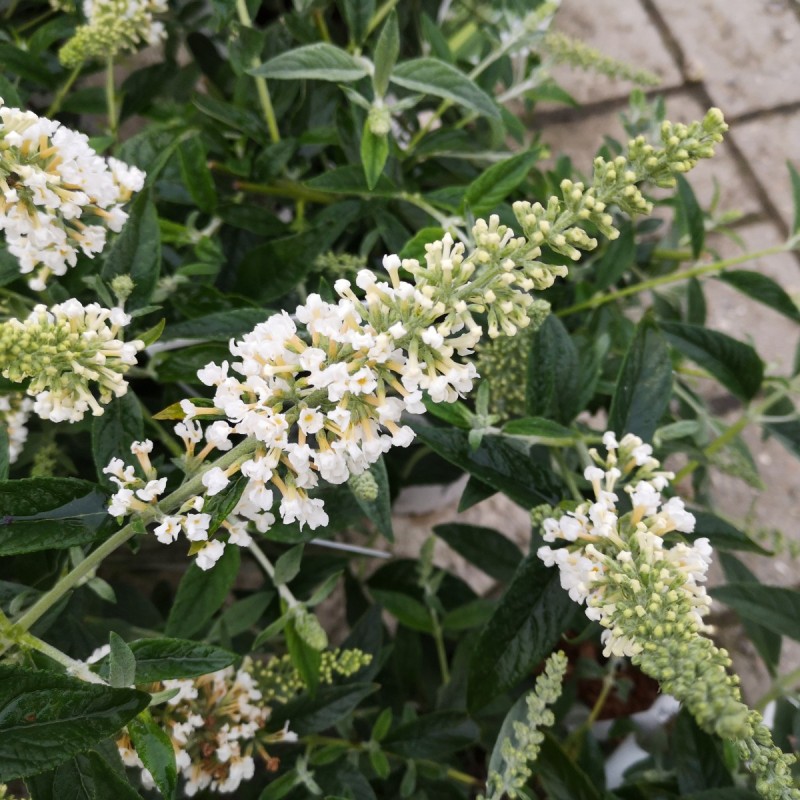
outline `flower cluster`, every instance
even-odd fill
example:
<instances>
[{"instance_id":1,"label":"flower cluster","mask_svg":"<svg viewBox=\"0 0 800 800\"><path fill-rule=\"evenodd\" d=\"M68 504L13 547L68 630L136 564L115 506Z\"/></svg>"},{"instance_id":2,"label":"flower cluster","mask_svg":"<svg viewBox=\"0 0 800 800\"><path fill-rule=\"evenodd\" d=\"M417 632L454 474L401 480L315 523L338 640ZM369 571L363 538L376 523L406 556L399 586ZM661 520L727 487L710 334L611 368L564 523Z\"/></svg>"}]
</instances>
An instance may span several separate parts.
<instances>
[{"instance_id":1,"label":"flower cluster","mask_svg":"<svg viewBox=\"0 0 800 800\"><path fill-rule=\"evenodd\" d=\"M156 45L167 37L163 23L154 19L154 15L166 13L168 9L166 0L83 0L82 9L88 24L79 27L72 38L62 47L58 57L67 68L75 68L87 60L114 59L120 53L126 51L132 52L144 45Z\"/></svg>"},{"instance_id":2,"label":"flower cluster","mask_svg":"<svg viewBox=\"0 0 800 800\"><path fill-rule=\"evenodd\" d=\"M516 715L512 709L498 737L501 746L492 754L487 781L487 796L479 795L478 800L501 800L506 797L513 800L519 796L519 790L523 788L532 774L531 764L536 761L544 735L540 729L551 726L556 719L549 707L561 696L562 682L568 663L565 653L559 651L551 655L547 660L543 671L537 678L534 689L524 697L524 714Z\"/></svg>"},{"instance_id":3,"label":"flower cluster","mask_svg":"<svg viewBox=\"0 0 800 800\"><path fill-rule=\"evenodd\" d=\"M103 404L127 391L128 385L123 376L136 361L136 353L145 346L138 340L125 342L118 338L121 329L131 321L121 308L106 309L96 304L83 305L75 298L49 308L37 305L25 321L12 319L0 324L0 361L3 377L15 382L30 380L26 392L36 399L32 409L41 417L56 422L81 420L88 409L96 416L103 413ZM93 384L99 396L92 393Z\"/></svg>"},{"instance_id":4,"label":"flower cluster","mask_svg":"<svg viewBox=\"0 0 800 800\"><path fill-rule=\"evenodd\" d=\"M345 278L333 283L338 302L329 302L312 293L291 317L286 311L276 314L230 345L231 360L208 364L197 372L200 382L213 389L213 408L184 399L180 404L184 417L175 429L186 445L186 471L200 477L206 498L237 493L233 516L226 521L237 538L247 523L264 533L275 523L274 505L283 523L318 528L329 522L321 499L310 496L321 480L337 485L363 473L393 446L408 446L415 437L411 428L401 423L402 415L423 413L423 392L433 403L452 402L470 391L479 372L469 358L485 332L491 338L514 335L540 316L531 292L546 289L567 272L567 267L541 260L544 247L574 260L597 245L581 226L588 222L612 238L618 234L606 205L614 201L626 209L637 182L709 155L725 126L718 111L712 110L703 122L686 127L686 137L672 136L666 149L617 175L610 168L596 171L597 184L584 191L579 184L562 183L563 198L551 197L546 207L518 201L512 206L523 235L518 236L496 216L475 221L472 249L448 235L426 246L425 262L389 255L383 258L384 277L364 268L356 274L355 287ZM210 519L198 515L163 519L157 533L162 541L174 541L180 530L202 542L203 563L209 566L223 553L224 542L211 536ZM184 508L207 512L203 496L183 497ZM200 467L213 450L233 456ZM237 449L248 443L245 457ZM401 280L401 268L412 280Z\"/></svg>"},{"instance_id":5,"label":"flower cluster","mask_svg":"<svg viewBox=\"0 0 800 800\"><path fill-rule=\"evenodd\" d=\"M254 777L257 754L269 771L276 771L280 760L269 755L264 746L269 743L296 741L297 737L286 727L274 733L266 733L264 729L271 715L270 703L285 703L305 687L287 658L273 658L265 664L246 658L238 670L232 667L194 679L165 680L152 689L156 691L172 690L176 693L163 705L151 707L154 719L170 738L175 752L178 769L185 780L183 792L190 797L205 789L220 793L234 793L242 783ZM336 675L350 676L369 663L371 657L357 650L323 652L320 676L321 683L330 683ZM152 776L144 766L127 733L123 733L116 741L125 766L141 769L142 785L148 790L154 786Z\"/></svg>"},{"instance_id":6,"label":"flower cluster","mask_svg":"<svg viewBox=\"0 0 800 800\"><path fill-rule=\"evenodd\" d=\"M587 604L586 615L603 626L604 655L627 656L686 706L703 729L735 742L756 780L756 789L769 800L798 800L800 793L794 786L790 768L795 758L782 753L774 744L759 714L742 703L736 676L728 673L731 663L727 653L702 634L710 601L702 585L710 562L711 549L708 539L697 537L691 545L678 541L670 546L664 536L694 531L695 519L677 496L664 501L661 494L674 476L661 470L648 445L629 433L618 442L610 431L602 439L609 455L604 459L590 451L598 466L587 467L585 477L591 484L595 500L583 503L564 516L543 521L544 540L565 544L561 548L541 547L537 554L549 566L559 566L561 583L575 601ZM620 499L615 490L624 481L632 510L620 514Z\"/></svg>"},{"instance_id":7,"label":"flower cluster","mask_svg":"<svg viewBox=\"0 0 800 800\"><path fill-rule=\"evenodd\" d=\"M191 544L191 552L196 555L197 566L205 570L210 569L219 559L225 550L226 542L219 538L213 538L217 528L222 527L227 533L227 543L246 547L251 541L246 529L246 522L238 517L239 505L235 506L224 520L214 519L210 513L204 513L206 499L199 495L192 496L177 509L177 513L162 515L157 509L157 502L166 489L167 478L159 478L148 457L154 447L151 439L131 444L131 454L136 455L143 478L137 475L134 466L125 464L121 458L113 458L103 471L118 488L110 499L108 510L112 516L123 517L133 513L157 516L159 523L154 531L159 543L168 544L175 542L182 533Z\"/></svg>"},{"instance_id":8,"label":"flower cluster","mask_svg":"<svg viewBox=\"0 0 800 800\"><path fill-rule=\"evenodd\" d=\"M21 393L9 395L0 395L0 424L4 425L8 439L9 462L13 464L18 459L28 435L26 424L33 407L33 401Z\"/></svg>"},{"instance_id":9,"label":"flower cluster","mask_svg":"<svg viewBox=\"0 0 800 800\"><path fill-rule=\"evenodd\" d=\"M35 273L29 284L33 289L42 290L50 274L65 275L68 266L75 266L79 253L92 257L104 249L108 230L119 232L128 216L121 206L143 187L144 173L113 158L103 159L89 146L87 137L32 112L3 106L0 101L0 230L4 231L9 251L18 259L22 274Z\"/></svg>"}]
</instances>

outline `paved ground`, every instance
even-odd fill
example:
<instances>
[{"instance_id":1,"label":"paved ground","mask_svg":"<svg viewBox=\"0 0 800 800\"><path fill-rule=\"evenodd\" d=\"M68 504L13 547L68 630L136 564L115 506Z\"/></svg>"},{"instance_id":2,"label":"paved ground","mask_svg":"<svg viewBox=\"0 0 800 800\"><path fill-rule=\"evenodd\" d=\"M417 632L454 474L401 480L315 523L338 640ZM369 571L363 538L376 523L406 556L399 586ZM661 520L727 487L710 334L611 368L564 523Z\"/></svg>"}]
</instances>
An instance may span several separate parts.
<instances>
[{"instance_id":1,"label":"paved ground","mask_svg":"<svg viewBox=\"0 0 800 800\"><path fill-rule=\"evenodd\" d=\"M608 54L654 72L662 78L662 85L649 93L665 95L668 119L684 121L700 118L708 107L720 106L730 124L730 133L715 158L692 171L690 179L702 203L710 201L716 181L721 188L721 208L743 212L736 229L749 251L760 249L785 241L793 214L786 160L800 168L800 65L796 53L800 40L800 3L784 0L563 0L555 27L581 39ZM579 168L587 171L605 133L624 138L618 114L627 107L630 84L560 67L555 73L559 81L582 105L577 110L554 105L538 108L531 121L558 153L568 153ZM740 480L721 475L713 480L716 509L752 532L779 529L787 536L800 542L800 464L774 442L761 443L755 430L748 433L766 488L756 492ZM716 281L709 282L709 326L752 342L775 373L786 374L791 368L800 332L795 324ZM496 497L465 515L469 521L500 527L520 543L528 539L527 516L521 509L509 509ZM781 283L796 300L800 299L800 261L795 253L787 253L752 262L744 268L759 269ZM454 508L434 493L430 505L437 510L427 517L407 517L403 539L411 554L432 525L454 519ZM800 586L800 563L787 556L779 560L751 558L747 562L766 583ZM737 659L747 695L755 698L765 690L767 677L748 652L739 651ZM785 669L800 665L800 646L785 643ZM742 252L733 242L718 242L722 257ZM722 630L722 637L734 643L740 638L735 625ZM438 555L441 564L453 567L453 555L443 547ZM469 574L477 589L486 589L480 576Z\"/></svg>"}]
</instances>

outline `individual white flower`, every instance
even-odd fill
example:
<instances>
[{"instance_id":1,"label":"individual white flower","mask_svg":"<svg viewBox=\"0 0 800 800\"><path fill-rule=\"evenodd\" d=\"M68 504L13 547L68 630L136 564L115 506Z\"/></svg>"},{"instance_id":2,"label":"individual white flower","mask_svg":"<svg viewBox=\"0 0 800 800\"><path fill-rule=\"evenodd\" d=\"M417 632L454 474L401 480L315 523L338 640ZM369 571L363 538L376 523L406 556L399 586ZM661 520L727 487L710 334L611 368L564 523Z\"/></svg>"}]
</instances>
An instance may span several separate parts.
<instances>
[{"instance_id":1,"label":"individual white flower","mask_svg":"<svg viewBox=\"0 0 800 800\"><path fill-rule=\"evenodd\" d=\"M149 481L143 488L136 490L137 497L146 502L151 502L157 499L164 491L166 487L167 479L165 478Z\"/></svg>"},{"instance_id":2,"label":"individual white flower","mask_svg":"<svg viewBox=\"0 0 800 800\"><path fill-rule=\"evenodd\" d=\"M210 570L222 556L226 545L220 540L215 539L206 543L196 555L196 562L198 567L203 570Z\"/></svg>"},{"instance_id":3,"label":"individual white flower","mask_svg":"<svg viewBox=\"0 0 800 800\"><path fill-rule=\"evenodd\" d=\"M201 482L205 487L209 496L215 495L224 490L229 483L229 479L224 470L218 467L213 467L202 475Z\"/></svg>"},{"instance_id":4,"label":"individual white flower","mask_svg":"<svg viewBox=\"0 0 800 800\"><path fill-rule=\"evenodd\" d=\"M186 515L183 519L182 523L185 535L191 541L202 541L207 539L209 526L211 521L210 515L205 513L193 513Z\"/></svg>"},{"instance_id":5,"label":"individual white flower","mask_svg":"<svg viewBox=\"0 0 800 800\"><path fill-rule=\"evenodd\" d=\"M154 530L157 540L164 544L169 544L177 540L181 527L182 519L177 516L166 516Z\"/></svg>"}]
</instances>

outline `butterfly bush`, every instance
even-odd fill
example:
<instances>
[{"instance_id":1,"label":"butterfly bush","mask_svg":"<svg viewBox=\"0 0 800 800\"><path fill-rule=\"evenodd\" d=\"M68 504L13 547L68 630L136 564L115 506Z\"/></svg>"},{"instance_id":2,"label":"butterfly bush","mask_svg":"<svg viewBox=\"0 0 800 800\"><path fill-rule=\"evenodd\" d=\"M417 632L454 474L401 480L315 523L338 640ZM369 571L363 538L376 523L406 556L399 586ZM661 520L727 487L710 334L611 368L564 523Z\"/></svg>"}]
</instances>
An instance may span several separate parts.
<instances>
[{"instance_id":1,"label":"butterfly bush","mask_svg":"<svg viewBox=\"0 0 800 800\"><path fill-rule=\"evenodd\" d=\"M694 532L695 519L679 497L664 498L674 473L661 470L650 446L631 433L618 440L612 431L602 437L607 453L605 459L591 449L595 465L585 468L585 478L590 482L594 497L561 517L543 520L543 540L561 547L541 546L537 554L547 566L558 566L561 584L573 600L586 606L586 616L602 625L606 656L627 656L686 706L703 729L736 743L741 756L755 776L757 790L769 800L798 800L800 793L795 787L790 768L796 759L776 747L760 715L743 704L736 676L728 672L731 662L727 653L703 634L709 631L703 620L711 604L704 585L711 557L709 540L701 536L689 544L673 537Z\"/></svg>"},{"instance_id":2,"label":"butterfly bush","mask_svg":"<svg viewBox=\"0 0 800 800\"><path fill-rule=\"evenodd\" d=\"M23 274L34 273L28 284L35 290L43 290L49 275L65 275L69 267L75 267L80 253L92 258L105 248L108 231L119 232L129 215L121 208L143 185L145 173L114 158L104 159L95 153L84 134L75 132L57 122L20 109L3 106L0 100L0 229L4 232L9 252L17 258Z\"/></svg>"}]
</instances>

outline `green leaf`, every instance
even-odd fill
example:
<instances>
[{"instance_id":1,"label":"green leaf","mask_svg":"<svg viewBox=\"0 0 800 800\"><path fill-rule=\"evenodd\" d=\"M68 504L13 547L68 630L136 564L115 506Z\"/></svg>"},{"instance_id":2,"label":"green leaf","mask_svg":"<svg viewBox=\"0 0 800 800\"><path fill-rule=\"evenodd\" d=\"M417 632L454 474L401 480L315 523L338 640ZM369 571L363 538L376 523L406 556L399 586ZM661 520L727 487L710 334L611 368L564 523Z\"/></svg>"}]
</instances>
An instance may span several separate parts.
<instances>
[{"instance_id":1,"label":"green leaf","mask_svg":"<svg viewBox=\"0 0 800 800\"><path fill-rule=\"evenodd\" d=\"M372 190L367 184L363 168L357 165L347 165L327 171L305 182L305 186L317 190L338 194L351 194L355 195L370 194L377 196L392 196L396 189L394 185L385 175L381 175Z\"/></svg>"},{"instance_id":2,"label":"green leaf","mask_svg":"<svg viewBox=\"0 0 800 800\"><path fill-rule=\"evenodd\" d=\"M110 643L109 666L108 672L110 685L117 688L123 688L133 685L135 681L136 663L135 657L130 647L119 635L112 631L109 638Z\"/></svg>"},{"instance_id":3,"label":"green leaf","mask_svg":"<svg viewBox=\"0 0 800 800\"><path fill-rule=\"evenodd\" d=\"M26 779L26 784L34 800L122 800L141 800L141 796L130 785L98 752L93 750L76 756L52 771L40 774Z\"/></svg>"},{"instance_id":4,"label":"green leaf","mask_svg":"<svg viewBox=\"0 0 800 800\"><path fill-rule=\"evenodd\" d=\"M528 415L551 418L566 425L571 422L579 411L576 400L579 394L579 363L577 350L567 330L557 317L551 315L534 335L529 352L526 385L526 408Z\"/></svg>"},{"instance_id":5,"label":"green leaf","mask_svg":"<svg viewBox=\"0 0 800 800\"><path fill-rule=\"evenodd\" d=\"M397 65L391 77L391 82L409 90L443 98L466 107L480 114L499 119L500 113L493 99L488 95L474 82L458 69L447 63L435 58L426 57L407 61Z\"/></svg>"},{"instance_id":6,"label":"green leaf","mask_svg":"<svg viewBox=\"0 0 800 800\"><path fill-rule=\"evenodd\" d=\"M131 458L130 446L135 441L144 440L144 431L143 418L140 403L135 393L131 390L120 397L116 397L106 406L103 414L92 418L92 447L98 478L104 484L112 485L109 476L103 473L103 469L109 464L112 458L117 457L129 462Z\"/></svg>"},{"instance_id":7,"label":"green leaf","mask_svg":"<svg viewBox=\"0 0 800 800\"><path fill-rule=\"evenodd\" d=\"M473 710L480 708L505 691L511 689L550 653L562 634L571 624L579 610L560 585L558 571L546 568L534 552L520 564L509 587L501 599L495 612L481 633L472 655L469 669L468 698L469 708Z\"/></svg>"},{"instance_id":8,"label":"green leaf","mask_svg":"<svg viewBox=\"0 0 800 800\"><path fill-rule=\"evenodd\" d=\"M603 796L594 782L568 754L559 742L550 733L546 732L536 764L539 779L549 800L603 800Z\"/></svg>"},{"instance_id":9,"label":"green leaf","mask_svg":"<svg viewBox=\"0 0 800 800\"><path fill-rule=\"evenodd\" d=\"M800 232L800 175L791 162L787 161L787 166L789 170L792 190L794 213L792 231L793 236Z\"/></svg>"},{"instance_id":10,"label":"green leaf","mask_svg":"<svg viewBox=\"0 0 800 800\"><path fill-rule=\"evenodd\" d=\"M581 440L580 436L571 429L545 418L539 417L529 417L510 421L502 427L504 433L517 436L523 436L538 444L545 444L551 446L570 446Z\"/></svg>"},{"instance_id":11,"label":"green leaf","mask_svg":"<svg viewBox=\"0 0 800 800\"><path fill-rule=\"evenodd\" d=\"M702 284L697 278L690 278L687 282L686 288L687 298L687 312L686 321L691 324L696 325L705 325L707 314L707 307Z\"/></svg>"},{"instance_id":12,"label":"green leaf","mask_svg":"<svg viewBox=\"0 0 800 800\"><path fill-rule=\"evenodd\" d=\"M227 342L232 338L238 337L250 331L258 324L264 321L274 312L268 309L250 308L241 308L209 314L205 316L168 325L162 337L164 341L187 338L195 338L210 341L218 341Z\"/></svg>"},{"instance_id":13,"label":"green leaf","mask_svg":"<svg viewBox=\"0 0 800 800\"><path fill-rule=\"evenodd\" d=\"M23 78L41 86L54 89L59 79L58 75L47 69L46 65L53 61L43 59L10 44L0 44L0 63L5 73Z\"/></svg>"},{"instance_id":14,"label":"green leaf","mask_svg":"<svg viewBox=\"0 0 800 800\"><path fill-rule=\"evenodd\" d=\"M616 240L609 242L603 254L592 265L592 272L595 282L595 290L599 292L607 289L617 283L622 276L634 265L636 254L636 245L633 225L628 222L620 226L620 234Z\"/></svg>"},{"instance_id":15,"label":"green leaf","mask_svg":"<svg viewBox=\"0 0 800 800\"><path fill-rule=\"evenodd\" d=\"M645 318L637 327L636 332L626 354L618 376L610 410L608 427L620 435L630 432L639 436L645 441L650 441L668 405L672 391L672 367L667 346L658 330L649 319Z\"/></svg>"},{"instance_id":16,"label":"green leaf","mask_svg":"<svg viewBox=\"0 0 800 800\"><path fill-rule=\"evenodd\" d=\"M685 708L679 713L672 732L672 750L675 760L675 771L681 794L687 794L708 789L732 786L733 781L720 754L716 739L699 728Z\"/></svg>"},{"instance_id":17,"label":"green leaf","mask_svg":"<svg viewBox=\"0 0 800 800\"><path fill-rule=\"evenodd\" d=\"M557 504L563 495L563 488L551 470L536 462L531 456L531 445L512 437L489 434L483 436L477 450L473 450L469 444L468 431L429 427L413 419L408 421L414 429L419 439L448 461L465 470L497 491L502 492L524 507L529 508L544 503Z\"/></svg>"},{"instance_id":18,"label":"green leaf","mask_svg":"<svg viewBox=\"0 0 800 800\"><path fill-rule=\"evenodd\" d=\"M743 293L748 297L766 305L795 322L800 322L800 310L786 291L775 281L762 273L745 270L734 270L721 273L718 278Z\"/></svg>"},{"instance_id":19,"label":"green leaf","mask_svg":"<svg viewBox=\"0 0 800 800\"><path fill-rule=\"evenodd\" d=\"M800 641L800 592L783 587L767 586L757 582L736 582L710 589L709 593L717 600L735 610L740 616L754 621L771 631Z\"/></svg>"},{"instance_id":20,"label":"green leaf","mask_svg":"<svg viewBox=\"0 0 800 800\"><path fill-rule=\"evenodd\" d=\"M181 177L196 205L204 212L211 213L215 209L217 202L216 188L208 164L207 155L199 134L182 140L178 149Z\"/></svg>"},{"instance_id":21,"label":"green leaf","mask_svg":"<svg viewBox=\"0 0 800 800\"><path fill-rule=\"evenodd\" d=\"M369 24L375 12L375 0L339 0L339 4L342 9L349 33L351 43L359 46L363 44L369 30Z\"/></svg>"},{"instance_id":22,"label":"green leaf","mask_svg":"<svg viewBox=\"0 0 800 800\"><path fill-rule=\"evenodd\" d=\"M0 482L0 557L50 549L63 549L93 541L97 537L102 525L109 520L106 495L93 483L72 478L28 478L16 480Z\"/></svg>"},{"instance_id":23,"label":"green leaf","mask_svg":"<svg viewBox=\"0 0 800 800\"><path fill-rule=\"evenodd\" d=\"M299 673L310 694L315 695L319 685L319 670L321 662L321 654L319 650L309 645L297 632L295 620L290 617L287 621L284 630L284 636L287 648L293 664Z\"/></svg>"},{"instance_id":24,"label":"green leaf","mask_svg":"<svg viewBox=\"0 0 800 800\"><path fill-rule=\"evenodd\" d=\"M705 229L702 210L688 181L680 174L676 174L677 186L677 198L679 214L686 227L690 240L693 256L698 259L703 250L705 234Z\"/></svg>"},{"instance_id":25,"label":"green leaf","mask_svg":"<svg viewBox=\"0 0 800 800\"><path fill-rule=\"evenodd\" d=\"M365 120L361 141L361 160L368 188L374 189L381 175L389 153L389 145L388 134L377 135L372 132L369 120Z\"/></svg>"},{"instance_id":26,"label":"green leaf","mask_svg":"<svg viewBox=\"0 0 800 800\"><path fill-rule=\"evenodd\" d=\"M238 575L240 559L239 547L228 545L220 559L211 570L203 571L193 561L181 581L167 621L165 631L167 636L190 637L203 629L223 604Z\"/></svg>"},{"instance_id":27,"label":"green leaf","mask_svg":"<svg viewBox=\"0 0 800 800\"><path fill-rule=\"evenodd\" d=\"M102 271L102 276L107 282L118 275L129 274L135 285L127 303L128 310L134 310L148 304L159 277L161 256L160 233L156 208L150 197L150 192L146 190L139 194L130 209L130 215L121 232L113 241L108 251Z\"/></svg>"},{"instance_id":28,"label":"green leaf","mask_svg":"<svg viewBox=\"0 0 800 800\"><path fill-rule=\"evenodd\" d=\"M276 560L273 580L275 587L290 582L299 572L305 544L298 544L285 552Z\"/></svg>"},{"instance_id":29,"label":"green leaf","mask_svg":"<svg viewBox=\"0 0 800 800\"><path fill-rule=\"evenodd\" d=\"M488 622L496 607L496 602L485 598L478 598L446 613L442 619L442 628L447 631L461 631L477 627L482 627Z\"/></svg>"},{"instance_id":30,"label":"green leaf","mask_svg":"<svg viewBox=\"0 0 800 800\"><path fill-rule=\"evenodd\" d=\"M800 459L800 421L794 403L787 397L783 397L772 404L769 409L769 414L778 417L789 417L783 421L771 421L763 423L764 428L782 444L788 451Z\"/></svg>"},{"instance_id":31,"label":"green leaf","mask_svg":"<svg viewBox=\"0 0 800 800\"><path fill-rule=\"evenodd\" d=\"M382 606L402 624L412 629L428 633L432 632L431 618L426 606L411 596L394 590L371 588L370 591L376 602Z\"/></svg>"},{"instance_id":32,"label":"green leaf","mask_svg":"<svg viewBox=\"0 0 800 800\"><path fill-rule=\"evenodd\" d=\"M278 55L263 64L247 71L252 75L281 80L312 79L336 82L349 82L357 80L367 75L367 68L362 60L356 58L340 48L324 42L320 42L293 49Z\"/></svg>"},{"instance_id":33,"label":"green leaf","mask_svg":"<svg viewBox=\"0 0 800 800\"><path fill-rule=\"evenodd\" d=\"M213 645L176 638L159 637L132 641L128 645L135 658L135 683L139 685L167 680L193 678L220 670L232 664L237 658L236 654ZM98 662L99 674L108 675L108 657Z\"/></svg>"},{"instance_id":34,"label":"green leaf","mask_svg":"<svg viewBox=\"0 0 800 800\"><path fill-rule=\"evenodd\" d=\"M461 556L490 576L503 583L510 581L523 558L522 553L512 541L495 530L480 526L454 523L435 526L433 531Z\"/></svg>"},{"instance_id":35,"label":"green leaf","mask_svg":"<svg viewBox=\"0 0 800 800\"><path fill-rule=\"evenodd\" d=\"M707 511L690 509L696 520L694 533L688 534L681 534L687 539L691 541L699 537L707 537L714 548L721 550L734 550L747 551L764 555L772 554L754 541L746 534L727 521Z\"/></svg>"},{"instance_id":36,"label":"green leaf","mask_svg":"<svg viewBox=\"0 0 800 800\"><path fill-rule=\"evenodd\" d=\"M371 740L379 742L383 740L390 730L393 718L392 710L389 708L385 708L379 715L372 729L370 736Z\"/></svg>"},{"instance_id":37,"label":"green leaf","mask_svg":"<svg viewBox=\"0 0 800 800\"><path fill-rule=\"evenodd\" d=\"M467 186L464 195L463 203L476 217L484 215L492 211L526 179L531 169L542 156L542 148L537 146L527 151L514 155L506 160L492 165Z\"/></svg>"},{"instance_id":38,"label":"green leaf","mask_svg":"<svg viewBox=\"0 0 800 800\"><path fill-rule=\"evenodd\" d=\"M351 713L363 699L377 691L381 687L372 683L350 683L334 686L322 687L313 697L307 694L303 695L273 709L270 719L270 726L280 727L286 720L291 722L291 730L302 736L320 732L330 727Z\"/></svg>"},{"instance_id":39,"label":"green leaf","mask_svg":"<svg viewBox=\"0 0 800 800\"><path fill-rule=\"evenodd\" d=\"M395 728L383 741L388 751L410 758L440 759L475 742L479 735L479 727L462 711L436 711L423 717L402 724Z\"/></svg>"},{"instance_id":40,"label":"green leaf","mask_svg":"<svg viewBox=\"0 0 800 800\"><path fill-rule=\"evenodd\" d=\"M378 486L378 493L375 500L366 500L353 493L357 503L364 513L388 541L393 542L394 538L392 526L391 501L388 477L384 461L382 457L370 466L369 471Z\"/></svg>"},{"instance_id":41,"label":"green leaf","mask_svg":"<svg viewBox=\"0 0 800 800\"><path fill-rule=\"evenodd\" d=\"M374 69L372 81L376 97L383 97L387 91L391 74L396 63L400 47L398 23L396 11L392 10L384 24L374 50Z\"/></svg>"},{"instance_id":42,"label":"green leaf","mask_svg":"<svg viewBox=\"0 0 800 800\"><path fill-rule=\"evenodd\" d=\"M0 665L0 781L7 781L35 774L52 768L114 734L149 703L150 695L133 689L112 688L45 671L37 672L14 666Z\"/></svg>"},{"instance_id":43,"label":"green leaf","mask_svg":"<svg viewBox=\"0 0 800 800\"><path fill-rule=\"evenodd\" d=\"M133 744L145 768L150 772L157 787L165 800L174 800L177 783L177 770L175 752L170 738L153 720L149 712L145 711L129 722L127 727Z\"/></svg>"},{"instance_id":44,"label":"green leaf","mask_svg":"<svg viewBox=\"0 0 800 800\"><path fill-rule=\"evenodd\" d=\"M776 674L780 658L782 646L782 637L778 634L765 628L747 617L743 617L741 621L748 638L752 643L767 666L772 675ZM739 560L730 554L722 552L719 557L727 582L758 582L757 577Z\"/></svg>"},{"instance_id":45,"label":"green leaf","mask_svg":"<svg viewBox=\"0 0 800 800\"><path fill-rule=\"evenodd\" d=\"M752 399L762 385L764 367L761 360L753 348L720 332L697 326L674 322L661 322L660 326L669 341L673 346L710 373L735 395L745 401Z\"/></svg>"}]
</instances>

